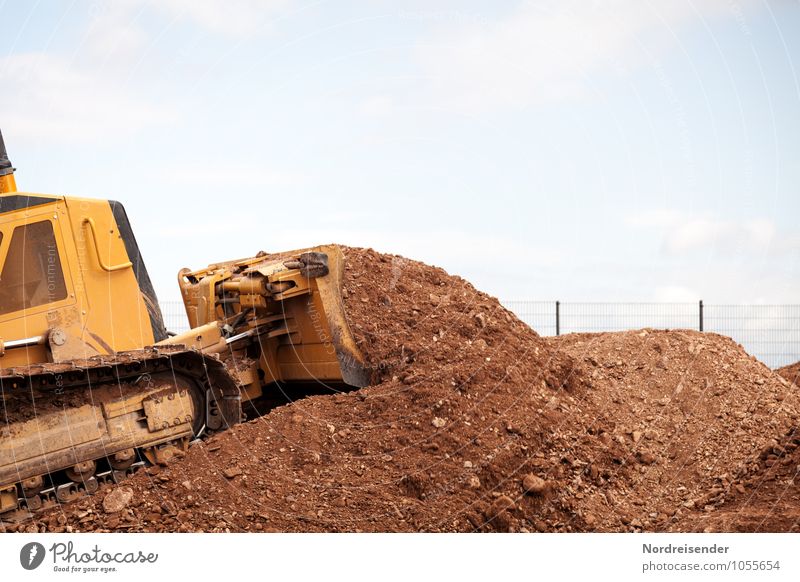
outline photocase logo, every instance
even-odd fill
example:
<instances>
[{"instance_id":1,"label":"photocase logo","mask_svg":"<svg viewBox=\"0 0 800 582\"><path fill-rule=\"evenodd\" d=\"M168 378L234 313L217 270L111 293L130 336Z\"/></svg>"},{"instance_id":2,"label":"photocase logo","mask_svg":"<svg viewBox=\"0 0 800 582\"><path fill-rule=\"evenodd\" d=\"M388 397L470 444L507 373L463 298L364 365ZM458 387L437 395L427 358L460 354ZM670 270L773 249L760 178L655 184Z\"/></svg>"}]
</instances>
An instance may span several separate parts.
<instances>
[{"instance_id":1,"label":"photocase logo","mask_svg":"<svg viewBox=\"0 0 800 582\"><path fill-rule=\"evenodd\" d=\"M45 558L45 549L43 545L37 542L30 542L23 546L20 552L20 562L23 568L27 570L33 570L39 567Z\"/></svg>"}]
</instances>

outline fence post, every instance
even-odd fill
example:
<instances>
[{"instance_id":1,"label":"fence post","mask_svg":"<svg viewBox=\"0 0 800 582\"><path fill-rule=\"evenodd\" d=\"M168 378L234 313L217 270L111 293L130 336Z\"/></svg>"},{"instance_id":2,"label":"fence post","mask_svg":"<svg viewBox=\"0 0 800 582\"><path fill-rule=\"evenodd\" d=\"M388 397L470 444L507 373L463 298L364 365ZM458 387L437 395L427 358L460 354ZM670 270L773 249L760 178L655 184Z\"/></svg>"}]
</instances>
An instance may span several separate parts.
<instances>
[{"instance_id":1,"label":"fence post","mask_svg":"<svg viewBox=\"0 0 800 582\"><path fill-rule=\"evenodd\" d=\"M560 301L556 301L555 308L556 306L556 336L560 336Z\"/></svg>"},{"instance_id":2,"label":"fence post","mask_svg":"<svg viewBox=\"0 0 800 582\"><path fill-rule=\"evenodd\" d=\"M699 331L702 332L704 331L704 309L703 300L699 300Z\"/></svg>"}]
</instances>

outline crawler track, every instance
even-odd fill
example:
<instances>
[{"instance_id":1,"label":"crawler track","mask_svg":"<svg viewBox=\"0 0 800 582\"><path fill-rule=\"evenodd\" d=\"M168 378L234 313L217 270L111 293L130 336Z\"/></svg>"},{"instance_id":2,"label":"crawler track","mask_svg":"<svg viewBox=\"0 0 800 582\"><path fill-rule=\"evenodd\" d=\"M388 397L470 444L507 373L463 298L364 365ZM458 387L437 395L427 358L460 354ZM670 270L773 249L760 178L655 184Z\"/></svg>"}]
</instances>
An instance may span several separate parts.
<instances>
[{"instance_id":1,"label":"crawler track","mask_svg":"<svg viewBox=\"0 0 800 582\"><path fill-rule=\"evenodd\" d=\"M42 364L1 370L0 378L0 520L21 520L40 510L96 491L102 482L121 480L146 462L161 463L187 447L190 438L224 429L242 420L240 388L218 357L205 355L176 346L164 346L57 364Z\"/></svg>"}]
</instances>

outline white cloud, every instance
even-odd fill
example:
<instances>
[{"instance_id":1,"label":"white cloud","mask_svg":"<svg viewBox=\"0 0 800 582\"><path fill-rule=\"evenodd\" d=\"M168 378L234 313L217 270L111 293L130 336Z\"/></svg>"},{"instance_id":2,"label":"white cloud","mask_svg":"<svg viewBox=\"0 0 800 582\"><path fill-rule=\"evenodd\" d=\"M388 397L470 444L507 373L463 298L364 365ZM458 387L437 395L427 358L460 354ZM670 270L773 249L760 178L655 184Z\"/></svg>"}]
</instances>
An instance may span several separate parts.
<instances>
[{"instance_id":1,"label":"white cloud","mask_svg":"<svg viewBox=\"0 0 800 582\"><path fill-rule=\"evenodd\" d=\"M379 95L366 98L359 106L359 111L364 115L368 117L382 117L391 114L394 109L394 101L392 97L387 95Z\"/></svg>"},{"instance_id":2,"label":"white cloud","mask_svg":"<svg viewBox=\"0 0 800 582\"><path fill-rule=\"evenodd\" d=\"M441 31L438 38L419 47L418 58L432 81L439 97L449 106L472 111L501 107L519 108L534 103L580 96L591 92L591 74L597 71L633 69L647 61L647 51L657 54L674 42L671 32L700 14L706 18L724 14L735 16L729 0L678 0L654 3L637 0L615 0L608 2L587 2L581 0L527 2L503 20L489 22L461 21ZM740 14L743 6L755 0L743 0L736 5Z\"/></svg>"},{"instance_id":3,"label":"white cloud","mask_svg":"<svg viewBox=\"0 0 800 582\"><path fill-rule=\"evenodd\" d=\"M229 163L217 161L213 163L201 163L172 166L162 173L161 181L166 184L177 186L213 189L235 188L240 189L267 188L279 188L294 187L307 184L311 177L301 174L278 170L254 164L242 163Z\"/></svg>"},{"instance_id":4,"label":"white cloud","mask_svg":"<svg viewBox=\"0 0 800 582\"><path fill-rule=\"evenodd\" d=\"M279 15L289 5L289 0L227 0L223 2L216 0L144 0L147 4L171 17L188 20L211 32L235 37L236 36L252 34L268 26L270 19Z\"/></svg>"},{"instance_id":5,"label":"white cloud","mask_svg":"<svg viewBox=\"0 0 800 582\"><path fill-rule=\"evenodd\" d=\"M676 285L661 286L656 288L654 294L653 301L668 303L679 303L696 302L700 296L697 291L684 286Z\"/></svg>"},{"instance_id":6,"label":"white cloud","mask_svg":"<svg viewBox=\"0 0 800 582\"><path fill-rule=\"evenodd\" d=\"M137 98L133 89L124 83L119 84L103 75L100 70L78 69L67 59L47 53L27 53L0 58L0 109L3 115L3 129L27 139L38 139L74 141L94 141L100 138L119 137L136 131L146 126L168 124L174 117L174 112L160 104L149 103Z\"/></svg>"},{"instance_id":7,"label":"white cloud","mask_svg":"<svg viewBox=\"0 0 800 582\"><path fill-rule=\"evenodd\" d=\"M678 223L682 220L682 214L676 210L659 208L631 214L625 216L624 220L627 225L639 228L658 228L671 227Z\"/></svg>"},{"instance_id":8,"label":"white cloud","mask_svg":"<svg viewBox=\"0 0 800 582\"><path fill-rule=\"evenodd\" d=\"M639 213L631 214L625 218L626 224L635 228L660 230L663 236L662 247L667 255L683 255L700 252L714 252L719 255L736 255L769 252L774 255L800 251L800 233L780 231L773 221L763 218L756 218L741 220L726 219L710 215L690 215L669 209L657 209Z\"/></svg>"},{"instance_id":9,"label":"white cloud","mask_svg":"<svg viewBox=\"0 0 800 582\"><path fill-rule=\"evenodd\" d=\"M113 57L117 60L135 60L149 41L149 36L141 24L140 19L143 7L135 0L117 0L113 2L95 3L92 8L88 27L85 33L85 42L92 56L106 61Z\"/></svg>"},{"instance_id":10,"label":"white cloud","mask_svg":"<svg viewBox=\"0 0 800 582\"><path fill-rule=\"evenodd\" d=\"M108 65L111 61L118 67L123 66L127 68L138 64L142 57L148 53L151 44L176 24L189 23L206 32L234 38L246 37L270 27L270 20L278 16L288 4L288 0L229 0L225 3L215 0L116 0L112 2L96 2L90 7L88 24L83 41L90 55L96 62Z\"/></svg>"},{"instance_id":11,"label":"white cloud","mask_svg":"<svg viewBox=\"0 0 800 582\"><path fill-rule=\"evenodd\" d=\"M718 252L762 252L768 249L776 233L775 225L770 221L762 219L742 221L734 221L709 218L692 218L677 224L667 232L664 241L665 250L670 254L680 254L704 250L714 250Z\"/></svg>"},{"instance_id":12,"label":"white cloud","mask_svg":"<svg viewBox=\"0 0 800 582\"><path fill-rule=\"evenodd\" d=\"M279 15L289 2L285 0L229 0L223 3L217 0L116 0L112 2L94 2L89 12L89 23L84 36L84 42L92 57L103 64L112 61L128 66L135 64L148 52L149 45L174 24L187 22L206 32L236 38L251 35L269 27L270 20Z\"/></svg>"}]
</instances>

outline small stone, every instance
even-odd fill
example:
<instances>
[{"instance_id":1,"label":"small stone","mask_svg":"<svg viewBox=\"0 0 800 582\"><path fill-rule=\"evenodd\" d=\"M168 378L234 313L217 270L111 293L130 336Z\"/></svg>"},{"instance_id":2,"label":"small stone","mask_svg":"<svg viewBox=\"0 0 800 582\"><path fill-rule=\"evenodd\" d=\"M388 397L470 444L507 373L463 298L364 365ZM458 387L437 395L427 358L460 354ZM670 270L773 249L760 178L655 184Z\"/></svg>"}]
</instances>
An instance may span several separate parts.
<instances>
[{"instance_id":1,"label":"small stone","mask_svg":"<svg viewBox=\"0 0 800 582\"><path fill-rule=\"evenodd\" d=\"M446 426L447 422L445 419L438 417L434 417L431 422L434 427L438 428L442 428Z\"/></svg>"},{"instance_id":2,"label":"small stone","mask_svg":"<svg viewBox=\"0 0 800 582\"><path fill-rule=\"evenodd\" d=\"M181 485L187 490L191 490L194 488L191 482L192 481L186 480L181 483Z\"/></svg>"},{"instance_id":3,"label":"small stone","mask_svg":"<svg viewBox=\"0 0 800 582\"><path fill-rule=\"evenodd\" d=\"M132 489L128 487L118 487L111 491L104 499L102 505L105 512L110 514L113 513L117 513L128 507L133 498L134 494Z\"/></svg>"},{"instance_id":4,"label":"small stone","mask_svg":"<svg viewBox=\"0 0 800 582\"><path fill-rule=\"evenodd\" d=\"M641 451L637 453L637 458L639 462L645 465L653 465L656 461L656 457L652 453L645 451Z\"/></svg>"},{"instance_id":5,"label":"small stone","mask_svg":"<svg viewBox=\"0 0 800 582\"><path fill-rule=\"evenodd\" d=\"M468 478L467 483L468 487L472 489L479 489L481 486L481 482L479 478L475 475L472 475Z\"/></svg>"},{"instance_id":6,"label":"small stone","mask_svg":"<svg viewBox=\"0 0 800 582\"><path fill-rule=\"evenodd\" d=\"M439 295L431 293L429 297L431 303L436 306L445 306L449 305L450 301L449 295Z\"/></svg>"},{"instance_id":7,"label":"small stone","mask_svg":"<svg viewBox=\"0 0 800 582\"><path fill-rule=\"evenodd\" d=\"M466 468L471 468L473 467L473 463L471 461L467 460L463 462L463 467Z\"/></svg>"},{"instance_id":8,"label":"small stone","mask_svg":"<svg viewBox=\"0 0 800 582\"><path fill-rule=\"evenodd\" d=\"M529 474L524 477L522 484L524 493L532 495L543 495L547 488L547 482L543 479L533 474Z\"/></svg>"},{"instance_id":9,"label":"small stone","mask_svg":"<svg viewBox=\"0 0 800 582\"><path fill-rule=\"evenodd\" d=\"M165 500L161 503L160 508L164 514L172 516L177 514L178 507L175 501L169 500Z\"/></svg>"},{"instance_id":10,"label":"small stone","mask_svg":"<svg viewBox=\"0 0 800 582\"><path fill-rule=\"evenodd\" d=\"M228 479L233 479L238 476L242 475L242 470L238 467L230 467L223 470L223 475Z\"/></svg>"},{"instance_id":11,"label":"small stone","mask_svg":"<svg viewBox=\"0 0 800 582\"><path fill-rule=\"evenodd\" d=\"M492 507L492 514L495 516L500 514L506 511L514 509L516 505L514 501L509 497L505 495L501 495L493 502Z\"/></svg>"},{"instance_id":12,"label":"small stone","mask_svg":"<svg viewBox=\"0 0 800 582\"><path fill-rule=\"evenodd\" d=\"M632 433L632 438L635 443L637 443L641 440L642 436L642 432L635 429Z\"/></svg>"}]
</instances>

